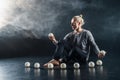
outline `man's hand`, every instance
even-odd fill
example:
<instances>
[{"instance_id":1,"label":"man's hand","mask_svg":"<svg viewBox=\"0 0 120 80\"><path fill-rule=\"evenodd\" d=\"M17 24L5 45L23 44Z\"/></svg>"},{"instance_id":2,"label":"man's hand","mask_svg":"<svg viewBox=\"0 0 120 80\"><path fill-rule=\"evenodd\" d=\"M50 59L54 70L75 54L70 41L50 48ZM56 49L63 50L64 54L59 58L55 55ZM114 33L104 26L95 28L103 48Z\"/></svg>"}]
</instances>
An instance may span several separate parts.
<instances>
[{"instance_id":1,"label":"man's hand","mask_svg":"<svg viewBox=\"0 0 120 80\"><path fill-rule=\"evenodd\" d=\"M57 39L56 41L55 37L53 33L49 33L48 36L48 37L53 43L57 43Z\"/></svg>"},{"instance_id":2,"label":"man's hand","mask_svg":"<svg viewBox=\"0 0 120 80\"><path fill-rule=\"evenodd\" d=\"M105 56L106 52L103 50L101 50L98 55L98 58L103 58Z\"/></svg>"}]
</instances>

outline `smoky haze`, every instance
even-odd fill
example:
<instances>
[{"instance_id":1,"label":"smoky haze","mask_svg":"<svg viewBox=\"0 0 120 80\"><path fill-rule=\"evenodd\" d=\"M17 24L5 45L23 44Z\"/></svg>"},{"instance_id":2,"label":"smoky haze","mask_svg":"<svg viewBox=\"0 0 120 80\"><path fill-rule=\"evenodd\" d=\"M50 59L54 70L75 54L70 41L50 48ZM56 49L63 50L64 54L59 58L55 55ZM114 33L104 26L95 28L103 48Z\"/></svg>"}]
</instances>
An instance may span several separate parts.
<instances>
[{"instance_id":1,"label":"smoky haze","mask_svg":"<svg viewBox=\"0 0 120 80\"><path fill-rule=\"evenodd\" d=\"M52 1L38 0L12 0L12 1L8 3L11 4L9 8L7 8L6 15L9 18L4 18L5 22L1 25L0 36L7 36L5 37L17 36L17 34L22 34L24 37L39 38L42 36L44 36L50 32L51 32L52 28L56 26L57 26L57 16L61 14L59 13L57 13L54 8L50 2L52 3ZM9 13L11 14L8 14Z\"/></svg>"},{"instance_id":2,"label":"smoky haze","mask_svg":"<svg viewBox=\"0 0 120 80\"><path fill-rule=\"evenodd\" d=\"M81 10L82 10L90 6L91 7L98 8L102 8L103 6L102 1L100 2L99 0L98 2L94 0L90 1L89 0L87 1L77 0L73 1L65 0L31 0L14 0L8 1L10 0L5 0L7 3L9 7L5 8L4 14L6 15L2 18L4 21L5 22L1 24L0 35L1 36L9 37L14 36L18 36L18 34L21 34L20 38L21 37L22 37L39 38L42 36L46 36L49 32L57 32L53 29L61 28L57 26L61 26L59 25L64 26L70 26L67 24L65 24L71 22L70 21L70 20L74 14L74 12L72 15L72 11L75 11L75 15L77 11L78 16L81 12ZM65 17L68 18L69 21L67 22L66 21L67 19L65 20ZM66 22L66 23L60 23L64 20ZM66 28L66 27L62 30L64 31Z\"/></svg>"}]
</instances>

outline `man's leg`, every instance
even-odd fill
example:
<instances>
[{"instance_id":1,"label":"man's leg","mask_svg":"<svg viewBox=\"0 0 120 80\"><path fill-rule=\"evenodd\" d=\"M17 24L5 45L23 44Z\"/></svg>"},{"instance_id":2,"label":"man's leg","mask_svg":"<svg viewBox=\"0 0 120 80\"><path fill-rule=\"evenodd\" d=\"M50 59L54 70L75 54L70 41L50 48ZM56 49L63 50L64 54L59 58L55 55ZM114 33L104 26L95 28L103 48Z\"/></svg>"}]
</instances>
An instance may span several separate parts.
<instances>
[{"instance_id":1,"label":"man's leg","mask_svg":"<svg viewBox=\"0 0 120 80\"><path fill-rule=\"evenodd\" d=\"M68 47L69 47L67 43L63 40L62 40L56 45L56 49L53 56L52 60L49 61L49 62L43 65L46 66L48 65L48 63L52 63L55 65L59 65L62 59L65 58L66 58L67 53L69 49Z\"/></svg>"}]
</instances>

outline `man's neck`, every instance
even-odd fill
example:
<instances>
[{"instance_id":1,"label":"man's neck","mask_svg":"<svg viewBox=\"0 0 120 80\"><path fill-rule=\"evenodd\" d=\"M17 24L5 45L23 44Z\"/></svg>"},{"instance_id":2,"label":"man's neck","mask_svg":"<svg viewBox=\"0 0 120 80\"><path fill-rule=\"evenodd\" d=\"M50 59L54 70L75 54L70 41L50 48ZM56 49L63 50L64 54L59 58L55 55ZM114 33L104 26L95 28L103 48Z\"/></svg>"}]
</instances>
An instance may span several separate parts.
<instances>
[{"instance_id":1,"label":"man's neck","mask_svg":"<svg viewBox=\"0 0 120 80\"><path fill-rule=\"evenodd\" d=\"M82 28L79 30L74 30L75 35L76 34L80 34L83 30Z\"/></svg>"},{"instance_id":2,"label":"man's neck","mask_svg":"<svg viewBox=\"0 0 120 80\"><path fill-rule=\"evenodd\" d=\"M83 29L81 27L77 29L76 32L78 33L82 32Z\"/></svg>"}]
</instances>

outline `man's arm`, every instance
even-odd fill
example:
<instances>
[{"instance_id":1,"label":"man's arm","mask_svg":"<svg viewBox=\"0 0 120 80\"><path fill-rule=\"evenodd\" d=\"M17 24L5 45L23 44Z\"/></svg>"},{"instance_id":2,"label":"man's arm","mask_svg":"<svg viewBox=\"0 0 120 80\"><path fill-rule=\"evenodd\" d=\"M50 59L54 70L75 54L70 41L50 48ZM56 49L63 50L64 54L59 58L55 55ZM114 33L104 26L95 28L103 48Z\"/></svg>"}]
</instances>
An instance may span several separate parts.
<instances>
[{"instance_id":1,"label":"man's arm","mask_svg":"<svg viewBox=\"0 0 120 80\"><path fill-rule=\"evenodd\" d=\"M106 52L104 51L100 51L99 47L97 45L91 32L90 31L86 32L88 33L88 39L90 43L90 45L93 49L94 52L95 50L95 52L98 56L99 58L103 58L105 56Z\"/></svg>"}]
</instances>

